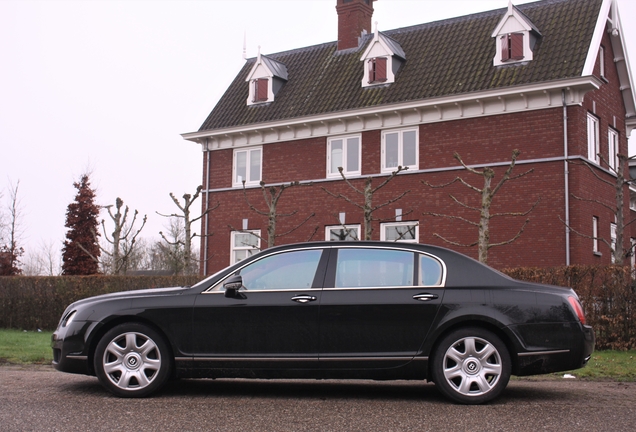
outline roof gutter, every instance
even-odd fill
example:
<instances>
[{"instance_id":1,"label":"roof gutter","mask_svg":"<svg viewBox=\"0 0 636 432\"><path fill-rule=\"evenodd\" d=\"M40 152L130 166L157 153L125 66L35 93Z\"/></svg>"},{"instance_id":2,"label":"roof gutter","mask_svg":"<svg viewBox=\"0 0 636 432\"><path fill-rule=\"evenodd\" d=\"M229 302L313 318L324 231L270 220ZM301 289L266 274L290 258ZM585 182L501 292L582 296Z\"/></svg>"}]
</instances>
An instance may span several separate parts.
<instances>
[{"instance_id":1,"label":"roof gutter","mask_svg":"<svg viewBox=\"0 0 636 432\"><path fill-rule=\"evenodd\" d=\"M345 124L349 121L361 122L363 127L348 132L364 130L365 118L378 118L396 115L400 117L416 113L420 116L412 122L413 124L452 120L477 116L494 115L530 109L543 109L560 105L561 99L561 90L567 88L569 96L568 105L580 105L586 92L600 88L602 82L593 75L562 80L558 80L485 91L437 98L426 99L397 104L375 106L361 109L334 112L320 115L286 119L264 123L256 123L226 128L205 130L181 134L184 139L201 144L205 143L204 139L220 140L236 137L238 142L242 137L247 143L238 144L232 139L230 144L222 146L227 147L250 145L312 137L294 133L291 138L281 138L281 132L296 128L306 128L312 131L327 124L326 131L321 131L320 136L339 134L343 132L335 127L332 133L329 127L329 123ZM525 107L519 110L510 110L507 104L507 99L526 100ZM481 112L471 116L463 109L463 105L482 106ZM431 121L422 117L425 110L436 110L440 113L439 117ZM531 96L545 100L540 105L529 107L527 100ZM265 134L279 130L278 137L270 141L266 141ZM443 117L441 113L445 108L457 113L452 116ZM486 102L498 108L489 111L483 108ZM249 142L249 133L258 135L256 142ZM383 124L379 127L373 125L373 129L395 126ZM400 123L399 126L411 123Z\"/></svg>"}]
</instances>

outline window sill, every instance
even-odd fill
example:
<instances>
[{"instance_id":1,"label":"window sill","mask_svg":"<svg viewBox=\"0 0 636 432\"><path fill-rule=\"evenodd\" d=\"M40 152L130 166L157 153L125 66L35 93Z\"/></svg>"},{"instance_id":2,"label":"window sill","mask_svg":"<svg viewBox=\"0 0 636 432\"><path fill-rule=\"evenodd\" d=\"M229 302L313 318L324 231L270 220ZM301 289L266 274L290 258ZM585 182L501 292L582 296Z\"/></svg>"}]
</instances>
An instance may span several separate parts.
<instances>
[{"instance_id":1,"label":"window sill","mask_svg":"<svg viewBox=\"0 0 636 432\"><path fill-rule=\"evenodd\" d=\"M594 251L593 254L593 255L598 257L602 257L602 253L598 251Z\"/></svg>"}]
</instances>

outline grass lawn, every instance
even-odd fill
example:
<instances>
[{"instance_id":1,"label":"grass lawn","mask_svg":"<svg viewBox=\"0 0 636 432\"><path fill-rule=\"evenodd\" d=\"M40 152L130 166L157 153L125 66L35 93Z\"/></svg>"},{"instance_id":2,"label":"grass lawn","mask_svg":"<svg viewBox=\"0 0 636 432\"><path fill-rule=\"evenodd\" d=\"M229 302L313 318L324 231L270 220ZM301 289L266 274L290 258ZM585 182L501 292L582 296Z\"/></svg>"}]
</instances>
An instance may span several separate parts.
<instances>
[{"instance_id":1,"label":"grass lawn","mask_svg":"<svg viewBox=\"0 0 636 432\"><path fill-rule=\"evenodd\" d=\"M602 380L629 381L636 381L636 350L629 351L595 351L587 365L583 368L578 370L566 372L578 378ZM559 376L565 375L565 373L560 373Z\"/></svg>"},{"instance_id":2,"label":"grass lawn","mask_svg":"<svg viewBox=\"0 0 636 432\"><path fill-rule=\"evenodd\" d=\"M35 332L31 331L25 332L20 330L6 329L0 329L0 364L6 363L15 364L50 364L52 360L51 338L52 332Z\"/></svg>"},{"instance_id":3,"label":"grass lawn","mask_svg":"<svg viewBox=\"0 0 636 432\"><path fill-rule=\"evenodd\" d=\"M6 329L0 329L0 364L50 364L52 360L52 351L50 345L52 332L37 332ZM568 374L580 379L626 381L636 381L636 350L623 352L617 351L600 351L594 352L591 359L586 367L578 370L553 374L546 376L556 379L561 379L564 375Z\"/></svg>"}]
</instances>

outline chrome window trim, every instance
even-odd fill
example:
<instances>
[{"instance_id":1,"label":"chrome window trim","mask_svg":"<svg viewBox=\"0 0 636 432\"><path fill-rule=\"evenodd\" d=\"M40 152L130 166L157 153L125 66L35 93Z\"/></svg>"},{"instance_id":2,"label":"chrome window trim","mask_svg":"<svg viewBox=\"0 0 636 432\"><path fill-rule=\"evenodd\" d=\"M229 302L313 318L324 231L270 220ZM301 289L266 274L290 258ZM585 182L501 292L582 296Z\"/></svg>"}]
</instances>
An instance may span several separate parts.
<instances>
[{"instance_id":1,"label":"chrome window trim","mask_svg":"<svg viewBox=\"0 0 636 432\"><path fill-rule=\"evenodd\" d=\"M220 361L277 361L310 361L314 362L318 360L321 361L393 361L397 360L404 361L427 361L430 357L416 356L375 356L343 357L320 357L317 355L313 357L235 357L231 356L223 357L176 357L175 361Z\"/></svg>"},{"instance_id":2,"label":"chrome window trim","mask_svg":"<svg viewBox=\"0 0 636 432\"><path fill-rule=\"evenodd\" d=\"M427 288L445 288L442 286L432 286L428 285L426 286L423 285L419 286L390 286L368 287L351 287L329 288L323 288L323 291L344 291L367 290L382 290L384 289L389 290L406 289L421 290Z\"/></svg>"},{"instance_id":3,"label":"chrome window trim","mask_svg":"<svg viewBox=\"0 0 636 432\"><path fill-rule=\"evenodd\" d=\"M263 255L260 259L283 253L296 251L313 250L317 249L324 250L336 248L345 249L372 249L395 250L408 252L427 256L439 262L442 267L442 279L440 285L419 285L391 287L371 287L323 288L325 290L349 290L372 289L384 289L435 288L444 288L447 276L447 268L445 262L438 257L430 253L406 247L383 246L371 245L343 245L338 242L333 242L335 243L322 246L300 247L271 252L270 254ZM218 290L214 290L215 287L221 286L226 279L238 272L254 261L251 261L241 266L221 279L218 283L202 292L202 294L206 294L223 293L224 291ZM319 288L291 290L287 289L275 290L246 290L245 292L253 293L258 292L273 292L314 291L321 289Z\"/></svg>"},{"instance_id":4,"label":"chrome window trim","mask_svg":"<svg viewBox=\"0 0 636 432\"><path fill-rule=\"evenodd\" d=\"M518 353L517 356L522 357L539 355L543 355L560 354L570 353L570 349L565 349L563 350L559 350L541 351Z\"/></svg>"},{"instance_id":5,"label":"chrome window trim","mask_svg":"<svg viewBox=\"0 0 636 432\"><path fill-rule=\"evenodd\" d=\"M256 293L285 292L290 293L313 292L315 293L322 290L321 288L303 288L299 289L280 289L258 290L242 290L241 292L247 293L251 294ZM214 291L204 292L201 294L224 294L224 291L217 290L219 291Z\"/></svg>"}]
</instances>

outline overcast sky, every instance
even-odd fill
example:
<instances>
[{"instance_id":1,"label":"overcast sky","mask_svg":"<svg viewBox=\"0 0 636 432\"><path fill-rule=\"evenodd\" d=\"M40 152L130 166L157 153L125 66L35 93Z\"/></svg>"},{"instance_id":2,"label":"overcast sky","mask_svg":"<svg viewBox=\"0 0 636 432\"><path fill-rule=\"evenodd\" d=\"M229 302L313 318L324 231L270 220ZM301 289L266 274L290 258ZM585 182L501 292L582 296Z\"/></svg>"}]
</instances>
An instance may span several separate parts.
<instances>
[{"instance_id":1,"label":"overcast sky","mask_svg":"<svg viewBox=\"0 0 636 432\"><path fill-rule=\"evenodd\" d=\"M244 33L247 40L247 57L255 57L259 48L266 54L337 40L336 0L89 1L54 1L0 0L0 187L5 205L10 184L20 183L22 241L27 253L37 252L43 244L63 245L66 208L76 195L72 183L89 170L101 205L114 204L117 197L149 218L142 236L156 239L167 221L154 212L171 213L177 210L168 194L193 193L202 180L201 147L181 138L180 133L196 132L243 64ZM377 0L373 19L383 31L507 6L509 0ZM618 0L629 57L636 60L636 0ZM517 0L516 5L529 2Z\"/></svg>"}]
</instances>

